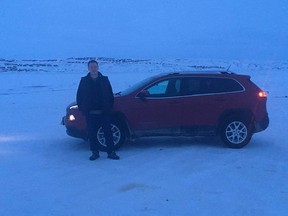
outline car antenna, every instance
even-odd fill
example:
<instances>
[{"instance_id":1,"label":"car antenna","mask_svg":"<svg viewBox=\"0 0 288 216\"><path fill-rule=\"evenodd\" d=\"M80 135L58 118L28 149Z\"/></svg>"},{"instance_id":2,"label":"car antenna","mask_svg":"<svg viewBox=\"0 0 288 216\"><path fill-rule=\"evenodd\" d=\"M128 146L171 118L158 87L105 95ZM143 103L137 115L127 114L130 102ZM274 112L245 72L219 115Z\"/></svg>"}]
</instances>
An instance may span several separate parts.
<instances>
[{"instance_id":1,"label":"car antenna","mask_svg":"<svg viewBox=\"0 0 288 216\"><path fill-rule=\"evenodd\" d=\"M231 66L231 64L230 64L226 72L229 72L229 70Z\"/></svg>"}]
</instances>

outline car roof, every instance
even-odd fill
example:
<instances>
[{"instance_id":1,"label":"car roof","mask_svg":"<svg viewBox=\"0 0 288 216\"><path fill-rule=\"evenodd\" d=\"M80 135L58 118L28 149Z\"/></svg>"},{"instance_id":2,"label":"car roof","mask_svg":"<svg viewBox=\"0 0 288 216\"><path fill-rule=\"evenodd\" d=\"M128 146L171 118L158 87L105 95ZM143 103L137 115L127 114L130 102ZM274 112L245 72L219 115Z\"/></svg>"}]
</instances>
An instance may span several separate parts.
<instances>
[{"instance_id":1,"label":"car roof","mask_svg":"<svg viewBox=\"0 0 288 216\"><path fill-rule=\"evenodd\" d=\"M229 71L225 71L217 70L213 71L209 70L205 71L200 70L202 71L178 71L166 73L158 74L159 75L155 77L171 77L176 76L174 77L183 76L189 76L193 75L197 76L222 77L233 77L233 78L237 77L241 78L239 77L245 78L243 77L250 79L250 76L248 75L237 74L233 72Z\"/></svg>"},{"instance_id":2,"label":"car roof","mask_svg":"<svg viewBox=\"0 0 288 216\"><path fill-rule=\"evenodd\" d=\"M208 70L210 71L183 71L158 74L159 75L154 76L154 78L159 79L157 78L172 77L178 77L191 76L208 77L221 78L219 77L226 78L233 78L238 80L241 79L250 80L250 75L237 74L233 72L229 71L214 71Z\"/></svg>"},{"instance_id":3,"label":"car roof","mask_svg":"<svg viewBox=\"0 0 288 216\"><path fill-rule=\"evenodd\" d=\"M221 71L217 70L217 71L208 70L206 71L178 71L180 72L176 71L174 72L166 73L166 75L213 75L230 74L236 74L236 73L229 71ZM165 74L164 72L163 76Z\"/></svg>"}]
</instances>

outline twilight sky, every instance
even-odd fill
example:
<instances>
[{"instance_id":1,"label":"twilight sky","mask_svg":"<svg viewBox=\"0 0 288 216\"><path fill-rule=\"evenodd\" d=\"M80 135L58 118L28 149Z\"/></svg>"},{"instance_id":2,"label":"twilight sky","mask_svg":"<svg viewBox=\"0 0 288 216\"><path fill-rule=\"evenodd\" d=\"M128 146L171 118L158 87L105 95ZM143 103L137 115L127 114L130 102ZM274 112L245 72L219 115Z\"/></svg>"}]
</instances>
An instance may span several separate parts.
<instances>
[{"instance_id":1,"label":"twilight sky","mask_svg":"<svg viewBox=\"0 0 288 216\"><path fill-rule=\"evenodd\" d=\"M67 0L0 0L0 58L57 58L95 56L126 58L209 58L240 59L283 60L287 59L288 53L288 0L149 0Z\"/></svg>"}]
</instances>

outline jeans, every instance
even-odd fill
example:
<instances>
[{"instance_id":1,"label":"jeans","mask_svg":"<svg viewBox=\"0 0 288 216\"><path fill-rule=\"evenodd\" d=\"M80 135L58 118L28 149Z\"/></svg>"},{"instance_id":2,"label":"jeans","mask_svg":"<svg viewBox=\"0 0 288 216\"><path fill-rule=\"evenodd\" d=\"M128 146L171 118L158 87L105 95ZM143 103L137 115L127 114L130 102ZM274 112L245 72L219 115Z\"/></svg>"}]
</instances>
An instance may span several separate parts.
<instances>
[{"instance_id":1,"label":"jeans","mask_svg":"<svg viewBox=\"0 0 288 216\"><path fill-rule=\"evenodd\" d=\"M86 117L88 133L88 135L90 146L90 150L93 152L99 151L99 145L97 138L97 131L101 126L104 133L105 141L107 148L107 150L106 150L108 154L114 151L114 147L113 136L111 129L111 121L109 115L102 113L100 114L88 114Z\"/></svg>"}]
</instances>

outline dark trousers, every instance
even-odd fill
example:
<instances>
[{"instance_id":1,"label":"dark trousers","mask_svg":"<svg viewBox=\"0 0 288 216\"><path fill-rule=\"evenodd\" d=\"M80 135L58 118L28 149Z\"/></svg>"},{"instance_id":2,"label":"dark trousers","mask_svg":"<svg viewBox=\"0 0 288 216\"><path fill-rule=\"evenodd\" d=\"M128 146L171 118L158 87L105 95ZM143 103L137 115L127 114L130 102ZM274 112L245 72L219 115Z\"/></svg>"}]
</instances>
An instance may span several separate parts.
<instances>
[{"instance_id":1,"label":"dark trousers","mask_svg":"<svg viewBox=\"0 0 288 216\"><path fill-rule=\"evenodd\" d=\"M107 147L107 153L110 153L114 151L113 135L111 129L111 121L109 116L105 114L88 114L86 117L87 122L88 134L88 135L90 146L91 151L99 151L99 145L97 139L97 132L100 126L102 128L103 133L104 131L105 143Z\"/></svg>"}]
</instances>

